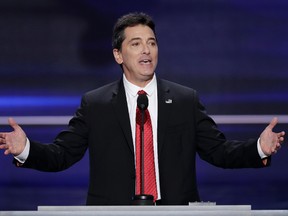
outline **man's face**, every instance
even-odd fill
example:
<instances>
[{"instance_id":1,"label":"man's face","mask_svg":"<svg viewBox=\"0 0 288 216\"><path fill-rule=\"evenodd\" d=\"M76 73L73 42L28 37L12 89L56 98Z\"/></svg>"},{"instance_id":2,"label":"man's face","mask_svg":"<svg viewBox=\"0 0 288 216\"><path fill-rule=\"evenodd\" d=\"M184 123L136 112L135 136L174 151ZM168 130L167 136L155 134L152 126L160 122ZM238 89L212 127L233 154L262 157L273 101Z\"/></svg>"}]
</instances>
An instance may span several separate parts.
<instances>
[{"instance_id":1,"label":"man's face","mask_svg":"<svg viewBox=\"0 0 288 216\"><path fill-rule=\"evenodd\" d=\"M121 50L114 49L113 52L115 59L118 64L122 64L124 73L127 79L132 83L143 88L152 78L157 65L158 59L158 48L155 35L150 27L142 25L138 25L133 27L127 27L124 31L125 38L122 44Z\"/></svg>"}]
</instances>

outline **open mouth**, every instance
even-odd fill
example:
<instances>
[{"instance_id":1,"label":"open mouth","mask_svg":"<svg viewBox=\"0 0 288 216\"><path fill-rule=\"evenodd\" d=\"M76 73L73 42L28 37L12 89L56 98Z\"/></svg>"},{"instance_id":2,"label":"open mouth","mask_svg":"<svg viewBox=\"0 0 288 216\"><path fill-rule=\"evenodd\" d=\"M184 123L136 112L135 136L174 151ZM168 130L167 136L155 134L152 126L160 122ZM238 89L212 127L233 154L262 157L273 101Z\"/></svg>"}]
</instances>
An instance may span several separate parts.
<instances>
[{"instance_id":1,"label":"open mouth","mask_svg":"<svg viewBox=\"0 0 288 216\"><path fill-rule=\"evenodd\" d=\"M151 62L152 61L148 59L144 59L139 62L142 64L150 64Z\"/></svg>"}]
</instances>

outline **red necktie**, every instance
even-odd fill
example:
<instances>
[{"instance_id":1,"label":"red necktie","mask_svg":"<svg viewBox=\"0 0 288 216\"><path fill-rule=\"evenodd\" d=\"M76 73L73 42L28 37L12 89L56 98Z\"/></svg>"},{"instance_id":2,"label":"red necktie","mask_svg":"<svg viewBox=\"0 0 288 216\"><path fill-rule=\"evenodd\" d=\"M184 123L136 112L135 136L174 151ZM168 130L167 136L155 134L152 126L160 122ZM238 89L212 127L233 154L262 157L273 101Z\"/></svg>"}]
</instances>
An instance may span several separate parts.
<instances>
[{"instance_id":1,"label":"red necktie","mask_svg":"<svg viewBox=\"0 0 288 216\"><path fill-rule=\"evenodd\" d=\"M144 171L143 169L144 175L144 182L142 182L141 175L141 133L140 129L141 123L141 111L137 106L136 113L136 193L137 195L141 194L152 195L154 196L154 202L157 198L156 176L155 173L154 152L153 141L153 136L151 120L150 115L148 109L145 110L144 125ZM137 93L140 94L146 94L146 92L142 90ZM143 184L144 191L141 192L141 184Z\"/></svg>"}]
</instances>

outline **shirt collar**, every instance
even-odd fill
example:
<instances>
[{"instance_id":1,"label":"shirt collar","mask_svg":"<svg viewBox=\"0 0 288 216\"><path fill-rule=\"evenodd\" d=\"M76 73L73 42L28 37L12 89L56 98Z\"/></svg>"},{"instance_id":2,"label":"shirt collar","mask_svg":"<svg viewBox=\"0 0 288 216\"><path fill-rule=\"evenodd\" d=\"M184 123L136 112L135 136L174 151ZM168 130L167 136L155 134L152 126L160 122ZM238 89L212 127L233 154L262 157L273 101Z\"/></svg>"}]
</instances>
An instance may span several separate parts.
<instances>
[{"instance_id":1,"label":"shirt collar","mask_svg":"<svg viewBox=\"0 0 288 216\"><path fill-rule=\"evenodd\" d=\"M151 96L155 91L157 87L156 75L154 73L152 80L143 88L140 87L135 85L128 81L124 73L123 74L123 81L124 87L127 93L135 97L136 97L139 90L143 90L148 94L146 95Z\"/></svg>"}]
</instances>

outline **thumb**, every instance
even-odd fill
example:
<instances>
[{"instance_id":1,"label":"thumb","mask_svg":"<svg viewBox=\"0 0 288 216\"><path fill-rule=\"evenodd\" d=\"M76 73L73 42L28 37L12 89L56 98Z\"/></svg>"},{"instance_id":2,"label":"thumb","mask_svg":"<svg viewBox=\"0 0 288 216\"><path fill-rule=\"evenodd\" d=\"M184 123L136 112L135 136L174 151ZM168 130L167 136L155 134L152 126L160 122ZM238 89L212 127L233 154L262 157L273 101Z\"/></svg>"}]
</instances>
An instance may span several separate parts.
<instances>
[{"instance_id":1,"label":"thumb","mask_svg":"<svg viewBox=\"0 0 288 216\"><path fill-rule=\"evenodd\" d=\"M278 118L276 117L274 117L271 121L269 125L266 127L269 128L271 130L276 126L278 122Z\"/></svg>"},{"instance_id":2,"label":"thumb","mask_svg":"<svg viewBox=\"0 0 288 216\"><path fill-rule=\"evenodd\" d=\"M18 128L19 128L19 126L15 120L11 117L9 119L8 117L8 122L11 127L15 130Z\"/></svg>"}]
</instances>

